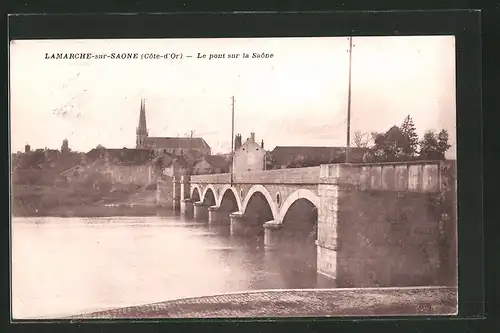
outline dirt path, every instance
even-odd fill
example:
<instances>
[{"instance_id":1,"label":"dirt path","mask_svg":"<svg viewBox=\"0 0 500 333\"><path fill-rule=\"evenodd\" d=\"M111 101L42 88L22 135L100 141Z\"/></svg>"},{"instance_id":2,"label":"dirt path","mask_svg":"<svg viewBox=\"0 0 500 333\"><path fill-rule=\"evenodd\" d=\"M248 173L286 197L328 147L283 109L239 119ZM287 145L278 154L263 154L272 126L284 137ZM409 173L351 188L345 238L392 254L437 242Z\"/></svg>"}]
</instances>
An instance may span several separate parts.
<instances>
[{"instance_id":1,"label":"dirt path","mask_svg":"<svg viewBox=\"0 0 500 333\"><path fill-rule=\"evenodd\" d=\"M190 298L99 312L71 317L70 319L151 318L210 318L233 317L325 317L346 316L443 315L450 315L456 313L457 299L457 292L456 288L436 287L424 287L420 288L385 288L310 290L280 290L236 293L194 298Z\"/></svg>"}]
</instances>

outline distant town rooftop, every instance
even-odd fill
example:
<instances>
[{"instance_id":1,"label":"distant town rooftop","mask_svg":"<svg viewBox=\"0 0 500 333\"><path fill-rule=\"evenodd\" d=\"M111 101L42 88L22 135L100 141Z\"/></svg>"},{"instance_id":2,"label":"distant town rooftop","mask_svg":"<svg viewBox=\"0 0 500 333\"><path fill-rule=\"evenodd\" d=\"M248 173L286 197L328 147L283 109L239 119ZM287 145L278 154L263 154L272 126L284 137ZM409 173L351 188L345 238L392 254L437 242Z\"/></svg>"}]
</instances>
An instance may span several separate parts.
<instances>
[{"instance_id":1,"label":"distant town rooftop","mask_svg":"<svg viewBox=\"0 0 500 333\"><path fill-rule=\"evenodd\" d=\"M210 147L207 143L203 138L176 137L146 137L144 140L147 145L153 145L157 148L162 148L185 149L210 149Z\"/></svg>"},{"instance_id":2,"label":"distant town rooftop","mask_svg":"<svg viewBox=\"0 0 500 333\"><path fill-rule=\"evenodd\" d=\"M95 148L86 153L86 158L90 161L94 161L98 159L106 157L110 160L119 164L130 165L141 165L147 163L152 160L152 155L150 149L131 149L127 148L117 149Z\"/></svg>"},{"instance_id":3,"label":"distant town rooftop","mask_svg":"<svg viewBox=\"0 0 500 333\"><path fill-rule=\"evenodd\" d=\"M313 159L324 160L337 157L346 153L346 147L310 146L277 146L270 152L278 164L286 164L290 158L300 156ZM350 147L351 158L357 160L361 160L364 154L369 151L370 148Z\"/></svg>"}]
</instances>

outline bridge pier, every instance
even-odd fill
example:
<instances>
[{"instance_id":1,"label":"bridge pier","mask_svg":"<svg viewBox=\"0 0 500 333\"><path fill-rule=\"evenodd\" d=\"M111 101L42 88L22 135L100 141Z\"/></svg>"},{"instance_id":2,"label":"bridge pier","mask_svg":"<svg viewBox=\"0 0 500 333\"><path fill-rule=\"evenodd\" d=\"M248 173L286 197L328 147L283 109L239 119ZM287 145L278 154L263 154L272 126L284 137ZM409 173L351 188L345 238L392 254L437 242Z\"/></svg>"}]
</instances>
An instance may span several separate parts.
<instances>
[{"instance_id":1,"label":"bridge pier","mask_svg":"<svg viewBox=\"0 0 500 333\"><path fill-rule=\"evenodd\" d=\"M352 178L352 169L350 165L335 164L337 165L321 165L318 192L321 203L318 210L318 235L316 243L317 247L317 269L319 273L334 279L338 280L339 264L339 228L349 222L351 210L351 192L354 186Z\"/></svg>"},{"instance_id":2,"label":"bridge pier","mask_svg":"<svg viewBox=\"0 0 500 333\"><path fill-rule=\"evenodd\" d=\"M244 214L241 212L234 212L229 215L230 221L230 235L233 236L243 235L245 232L246 226L245 228L245 223L244 218L245 220Z\"/></svg>"},{"instance_id":3,"label":"bridge pier","mask_svg":"<svg viewBox=\"0 0 500 333\"><path fill-rule=\"evenodd\" d=\"M278 244L280 239L281 230L283 225L278 221L272 220L265 223L264 224L264 245L266 249L271 249L275 248Z\"/></svg>"},{"instance_id":4,"label":"bridge pier","mask_svg":"<svg viewBox=\"0 0 500 333\"><path fill-rule=\"evenodd\" d=\"M190 198L190 189L191 191L190 176L188 175L183 175L181 176L180 185L180 196L181 200L185 199Z\"/></svg>"},{"instance_id":5,"label":"bridge pier","mask_svg":"<svg viewBox=\"0 0 500 333\"><path fill-rule=\"evenodd\" d=\"M193 203L190 197L190 176L188 175L182 175L181 177L180 188L180 205L181 215L190 218L192 217L194 213L193 208Z\"/></svg>"},{"instance_id":6,"label":"bridge pier","mask_svg":"<svg viewBox=\"0 0 500 333\"><path fill-rule=\"evenodd\" d=\"M220 206L217 206L216 205L208 207L208 222L211 224L221 222L221 217L219 212Z\"/></svg>"},{"instance_id":7,"label":"bridge pier","mask_svg":"<svg viewBox=\"0 0 500 333\"><path fill-rule=\"evenodd\" d=\"M175 176L174 175L172 183L173 187L173 211L176 212L180 211L181 195L181 180L179 177Z\"/></svg>"},{"instance_id":8,"label":"bridge pier","mask_svg":"<svg viewBox=\"0 0 500 333\"><path fill-rule=\"evenodd\" d=\"M217 212L217 221L222 224L230 224L230 214L231 214L235 211L228 211L221 208L220 206Z\"/></svg>"},{"instance_id":9,"label":"bridge pier","mask_svg":"<svg viewBox=\"0 0 500 333\"><path fill-rule=\"evenodd\" d=\"M194 219L201 221L206 221L208 218L208 207L204 205L202 201L198 201L193 203L194 207Z\"/></svg>"},{"instance_id":10,"label":"bridge pier","mask_svg":"<svg viewBox=\"0 0 500 333\"><path fill-rule=\"evenodd\" d=\"M156 206L161 207L162 207L169 203L168 193L166 183L164 179L160 176L158 176L156 182L157 187L156 190Z\"/></svg>"},{"instance_id":11,"label":"bridge pier","mask_svg":"<svg viewBox=\"0 0 500 333\"><path fill-rule=\"evenodd\" d=\"M186 199L182 199L181 202L181 214L186 217L191 218L194 214L193 203L190 197Z\"/></svg>"}]
</instances>

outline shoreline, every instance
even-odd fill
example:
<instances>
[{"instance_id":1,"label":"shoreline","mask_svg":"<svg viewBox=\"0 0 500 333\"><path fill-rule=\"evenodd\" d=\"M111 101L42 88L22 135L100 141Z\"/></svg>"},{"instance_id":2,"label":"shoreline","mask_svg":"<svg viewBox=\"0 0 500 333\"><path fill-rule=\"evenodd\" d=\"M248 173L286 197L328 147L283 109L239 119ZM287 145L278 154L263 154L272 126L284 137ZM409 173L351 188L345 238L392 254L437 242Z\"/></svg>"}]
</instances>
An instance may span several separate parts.
<instances>
[{"instance_id":1,"label":"shoreline","mask_svg":"<svg viewBox=\"0 0 500 333\"><path fill-rule=\"evenodd\" d=\"M124 212L133 215L137 215L137 210L147 215L153 215L152 211L156 211L157 207L156 202L156 190L147 189L143 190L133 186L117 187L111 190L103 191L78 187L59 186L43 184L35 185L28 185L14 184L12 189L11 206L11 212L13 217L36 217L59 216L68 217L83 216L88 217L90 216L101 217L112 215L117 213L123 216Z\"/></svg>"},{"instance_id":2,"label":"shoreline","mask_svg":"<svg viewBox=\"0 0 500 333\"><path fill-rule=\"evenodd\" d=\"M190 297L149 304L119 308L76 315L64 318L72 320L91 319L107 319L202 318L299 317L373 316L403 316L455 315L457 311L458 289L454 287L438 286L428 286L426 287L406 287L311 289L284 289L245 291L198 297Z\"/></svg>"},{"instance_id":3,"label":"shoreline","mask_svg":"<svg viewBox=\"0 0 500 333\"><path fill-rule=\"evenodd\" d=\"M154 204L111 204L87 205L79 206L62 205L49 209L35 209L25 210L21 212L12 212L12 218L43 217L99 217L122 216L154 216L161 212L174 214L174 212L171 205L167 206L167 205L158 206Z\"/></svg>"}]
</instances>

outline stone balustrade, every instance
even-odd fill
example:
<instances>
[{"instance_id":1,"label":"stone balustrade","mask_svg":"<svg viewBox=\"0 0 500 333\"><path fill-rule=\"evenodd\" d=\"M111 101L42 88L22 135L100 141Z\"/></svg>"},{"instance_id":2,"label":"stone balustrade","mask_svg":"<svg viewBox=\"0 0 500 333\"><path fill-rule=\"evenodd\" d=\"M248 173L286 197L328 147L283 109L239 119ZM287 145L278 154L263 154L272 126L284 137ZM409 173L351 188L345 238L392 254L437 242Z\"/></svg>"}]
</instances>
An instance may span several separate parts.
<instances>
[{"instance_id":1,"label":"stone balustrade","mask_svg":"<svg viewBox=\"0 0 500 333\"><path fill-rule=\"evenodd\" d=\"M244 183L251 184L317 184L319 178L320 166L316 167L296 168L259 171L244 172L237 174L235 174L233 179L235 183L246 184Z\"/></svg>"},{"instance_id":2,"label":"stone balustrade","mask_svg":"<svg viewBox=\"0 0 500 333\"><path fill-rule=\"evenodd\" d=\"M225 173L223 174L213 174L199 175L195 175L191 176L191 182L195 184L229 184L231 181L231 174L229 173Z\"/></svg>"},{"instance_id":3,"label":"stone balustrade","mask_svg":"<svg viewBox=\"0 0 500 333\"><path fill-rule=\"evenodd\" d=\"M259 171L252 171L236 173L233 176L233 183L240 184L317 184L319 178L320 166L316 167L296 168ZM231 174L210 174L206 175L197 175L191 177L191 182L195 184L227 184L231 182Z\"/></svg>"},{"instance_id":4,"label":"stone balustrade","mask_svg":"<svg viewBox=\"0 0 500 333\"><path fill-rule=\"evenodd\" d=\"M358 171L353 173L352 181L362 190L388 190L418 192L438 192L440 188L440 173L439 162L417 161L419 162L402 162L371 164L357 164L351 165Z\"/></svg>"}]
</instances>

